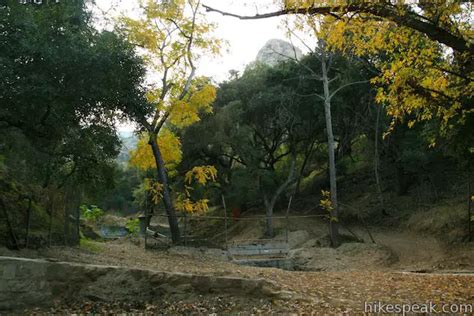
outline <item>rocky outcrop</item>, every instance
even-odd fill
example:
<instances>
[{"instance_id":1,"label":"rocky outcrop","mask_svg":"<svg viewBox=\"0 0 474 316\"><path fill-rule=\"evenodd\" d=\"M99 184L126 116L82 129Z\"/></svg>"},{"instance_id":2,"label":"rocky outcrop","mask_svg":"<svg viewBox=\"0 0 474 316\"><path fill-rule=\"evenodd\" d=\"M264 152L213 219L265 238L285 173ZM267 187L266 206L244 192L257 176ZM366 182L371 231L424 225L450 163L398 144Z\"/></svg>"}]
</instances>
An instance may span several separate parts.
<instances>
[{"instance_id":1,"label":"rocky outcrop","mask_svg":"<svg viewBox=\"0 0 474 316\"><path fill-rule=\"evenodd\" d=\"M277 285L266 280L178 273L162 272L113 266L105 266L60 262L55 262L39 259L31 259L8 257L0 257L0 311L4 310L9 311L40 306L52 306L54 301L61 301L68 302L75 301L92 300L112 302L116 301L129 302L145 302L172 295L191 293L204 295L214 293L244 297L271 297L278 298L284 294Z\"/></svg>"},{"instance_id":2,"label":"rocky outcrop","mask_svg":"<svg viewBox=\"0 0 474 316\"><path fill-rule=\"evenodd\" d=\"M296 58L298 59L302 57L302 53L300 49L294 46L290 43L283 40L277 39L271 39L261 48L256 57L256 61L262 63L272 66L274 66L280 62L285 61Z\"/></svg>"}]
</instances>

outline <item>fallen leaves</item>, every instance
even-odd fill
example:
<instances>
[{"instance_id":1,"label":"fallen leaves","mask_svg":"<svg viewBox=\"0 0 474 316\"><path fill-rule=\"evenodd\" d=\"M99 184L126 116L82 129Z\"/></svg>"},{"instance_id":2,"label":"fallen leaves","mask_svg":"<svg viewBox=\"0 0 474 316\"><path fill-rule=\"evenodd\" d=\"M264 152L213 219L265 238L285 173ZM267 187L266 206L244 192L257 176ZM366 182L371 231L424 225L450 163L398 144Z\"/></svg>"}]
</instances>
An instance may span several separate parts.
<instances>
[{"instance_id":1,"label":"fallen leaves","mask_svg":"<svg viewBox=\"0 0 474 316\"><path fill-rule=\"evenodd\" d=\"M129 242L110 242L102 253L87 253L76 249L64 248L51 251L47 254L61 260L100 264L117 265L157 270L198 274L236 276L254 279L261 278L273 281L289 294L281 298L256 299L243 293L237 297L223 296L214 294L200 295L189 293L170 296L151 302L78 302L66 304L62 302L51 309L27 310L26 314L36 313L85 314L122 314L126 313L155 314L203 314L207 315L248 314L264 315L276 313L318 314L337 313L362 313L364 309L364 302L377 302L410 304L431 302L439 304L444 303L474 304L474 275L402 273L404 272L369 271L308 272L288 271L271 268L260 268L235 265L227 261L190 249L189 254L169 252L165 250L145 250Z\"/></svg>"}]
</instances>

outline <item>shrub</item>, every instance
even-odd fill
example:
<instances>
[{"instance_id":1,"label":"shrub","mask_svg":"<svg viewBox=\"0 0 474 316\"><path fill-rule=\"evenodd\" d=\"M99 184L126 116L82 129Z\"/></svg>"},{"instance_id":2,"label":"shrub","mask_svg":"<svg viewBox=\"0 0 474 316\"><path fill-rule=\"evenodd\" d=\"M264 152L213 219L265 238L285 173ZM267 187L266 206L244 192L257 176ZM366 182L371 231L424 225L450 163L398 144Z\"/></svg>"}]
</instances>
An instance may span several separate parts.
<instances>
[{"instance_id":1,"label":"shrub","mask_svg":"<svg viewBox=\"0 0 474 316\"><path fill-rule=\"evenodd\" d=\"M88 221L96 222L99 219L104 216L104 211L97 206L95 205L86 206L88 205L82 205L80 206L81 216L82 218Z\"/></svg>"},{"instance_id":2,"label":"shrub","mask_svg":"<svg viewBox=\"0 0 474 316\"><path fill-rule=\"evenodd\" d=\"M127 223L126 222L126 227L130 235L135 236L137 236L139 232L140 228L139 219L129 219Z\"/></svg>"}]
</instances>

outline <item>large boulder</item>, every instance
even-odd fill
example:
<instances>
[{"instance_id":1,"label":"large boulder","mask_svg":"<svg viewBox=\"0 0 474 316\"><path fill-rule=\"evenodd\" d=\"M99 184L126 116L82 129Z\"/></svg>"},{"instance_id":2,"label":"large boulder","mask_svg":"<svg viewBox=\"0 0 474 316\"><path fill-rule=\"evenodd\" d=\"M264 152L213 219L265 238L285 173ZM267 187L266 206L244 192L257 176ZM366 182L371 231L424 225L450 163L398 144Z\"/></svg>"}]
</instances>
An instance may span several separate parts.
<instances>
[{"instance_id":1,"label":"large boulder","mask_svg":"<svg viewBox=\"0 0 474 316\"><path fill-rule=\"evenodd\" d=\"M290 43L283 40L277 39L271 39L260 49L257 55L256 60L258 62L273 66L277 65L279 62L286 61L290 59L298 59L302 57L302 53L300 49L294 46Z\"/></svg>"}]
</instances>

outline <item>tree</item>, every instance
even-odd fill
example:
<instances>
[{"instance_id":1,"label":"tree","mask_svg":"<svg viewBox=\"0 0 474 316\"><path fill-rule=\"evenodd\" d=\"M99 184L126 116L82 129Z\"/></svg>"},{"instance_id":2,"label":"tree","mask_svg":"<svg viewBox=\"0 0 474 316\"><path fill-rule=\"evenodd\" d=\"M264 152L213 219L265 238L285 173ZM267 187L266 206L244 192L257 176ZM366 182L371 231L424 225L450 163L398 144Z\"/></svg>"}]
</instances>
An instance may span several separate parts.
<instances>
[{"instance_id":1,"label":"tree","mask_svg":"<svg viewBox=\"0 0 474 316\"><path fill-rule=\"evenodd\" d=\"M139 47L145 56L152 76L159 76L160 82L152 85L148 90L148 100L152 107L151 111L145 115L133 117L145 132L145 137L153 157L154 165L157 169L156 178L162 189L162 198L168 217L173 243L179 242L180 235L176 213L171 193L163 150L163 145L159 141L160 137L174 137L171 128L164 128L169 125L179 128L187 126L199 120L199 113L211 111L210 105L215 96L215 89L206 79L196 77L196 61L204 54L218 54L220 42L209 35L213 28L212 24L207 23L199 11L201 1L189 0L166 1L160 2L150 0L142 2L140 18L135 19L127 17L121 17L122 28L132 43Z\"/></svg>"},{"instance_id":2,"label":"tree","mask_svg":"<svg viewBox=\"0 0 474 316\"><path fill-rule=\"evenodd\" d=\"M410 28L424 34L433 40L442 43L460 53L466 53L472 56L474 49L469 42L469 26L463 21L458 20L458 14L464 10L469 11L469 3L443 1L440 3L401 1L394 3L390 2L342 1L335 1L289 0L277 1L283 8L274 12L245 16L223 11L204 5L208 12L216 12L241 19L259 19L292 14L313 16L314 15L331 16L341 19L351 18L355 15L363 15L371 19L382 18L401 26Z\"/></svg>"},{"instance_id":3,"label":"tree","mask_svg":"<svg viewBox=\"0 0 474 316\"><path fill-rule=\"evenodd\" d=\"M12 0L0 6L0 66L2 73L0 80L0 129L1 149L5 156L5 191L0 196L16 196L18 200L8 199L9 208L27 210L28 214L37 209L49 213L50 225L54 216L63 219L66 232L70 216L75 216L78 224L75 208L71 201L78 206L81 193L108 184L110 179L111 161L118 152L119 143L115 129L115 121L121 118L120 113L145 113L147 106L141 86L144 73L141 61L136 55L131 45L114 32L99 32L90 27L88 14L83 1L63 2L58 4L24 5ZM9 190L16 183L21 190ZM31 205L23 208L25 201ZM76 230L75 239L80 235Z\"/></svg>"},{"instance_id":4,"label":"tree","mask_svg":"<svg viewBox=\"0 0 474 316\"><path fill-rule=\"evenodd\" d=\"M312 32L315 37L318 38L317 47L313 49L305 43L302 43L313 52L311 53L318 58L320 63L320 68L316 71L309 67L305 67L310 73L312 78L321 81L323 89L323 94L313 93L311 94L322 100L324 104L325 121L326 129L328 153L329 178L330 186L330 197L331 205L327 207L330 212L330 230L331 242L334 247L339 246L338 219L338 205L337 192L336 169L336 158L335 151L336 147L334 135L332 114L331 109L331 103L334 97L343 89L355 84L359 84L369 82L366 80L345 82L340 80L348 78L341 78L342 70L338 70L339 74L330 79L329 74L334 62L334 55L327 49L325 41L322 38L321 28L310 20L307 24L308 28L307 32ZM295 32L290 29L289 32L298 38ZM333 89L334 82L340 85Z\"/></svg>"},{"instance_id":5,"label":"tree","mask_svg":"<svg viewBox=\"0 0 474 316\"><path fill-rule=\"evenodd\" d=\"M321 129L321 124L314 124L314 113L313 104L297 93L299 81L295 75L299 70L298 65L292 61L272 67L261 64L250 65L241 76L235 76L229 81L221 84L214 107L215 116L207 116L200 122L189 128L183 136L184 142L184 161L193 164L195 160L204 163L211 163L218 166L221 186L230 205L237 207L247 204L263 205L266 215L266 235L270 237L274 236L273 227L273 211L278 202L291 185L295 183L303 167L307 162L311 147L318 135L314 130Z\"/></svg>"},{"instance_id":6,"label":"tree","mask_svg":"<svg viewBox=\"0 0 474 316\"><path fill-rule=\"evenodd\" d=\"M243 19L256 19L289 14L298 14L298 27L319 23L326 25L325 38L329 48L362 56L375 64L380 75L373 79L373 84L379 87L377 101L386 105L387 113L393 117L391 131L398 122L404 122L406 117L412 116L408 124L413 127L414 123L437 119L438 125L427 138L431 145L435 145L438 136L449 137L465 131L464 125L472 119L472 79L474 47L470 43L472 3L445 1L434 3L424 1L415 3L407 1L390 2L342 1L330 1L286 0L278 3L283 7L279 11L251 16L241 16L207 7L208 11L213 11Z\"/></svg>"}]
</instances>

